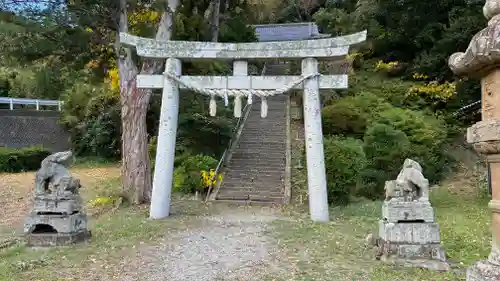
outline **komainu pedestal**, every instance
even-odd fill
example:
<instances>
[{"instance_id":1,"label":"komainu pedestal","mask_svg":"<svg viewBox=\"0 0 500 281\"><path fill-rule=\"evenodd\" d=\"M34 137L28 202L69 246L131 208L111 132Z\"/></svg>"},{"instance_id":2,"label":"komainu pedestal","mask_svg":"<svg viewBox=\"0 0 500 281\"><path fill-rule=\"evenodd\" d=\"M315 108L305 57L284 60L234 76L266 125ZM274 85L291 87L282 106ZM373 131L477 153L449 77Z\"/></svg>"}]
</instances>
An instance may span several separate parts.
<instances>
[{"instance_id":1,"label":"komainu pedestal","mask_svg":"<svg viewBox=\"0 0 500 281\"><path fill-rule=\"evenodd\" d=\"M400 263L411 266L443 271L449 270L450 266L446 261L446 256L440 245L440 229L434 217L434 211L429 201L429 182L423 175L421 166L416 162L410 159L406 159L402 169L396 180L386 182L386 199L383 204L382 211L383 217L379 224L379 233L377 242L378 252L378 257L384 261Z\"/></svg>"},{"instance_id":2,"label":"komainu pedestal","mask_svg":"<svg viewBox=\"0 0 500 281\"><path fill-rule=\"evenodd\" d=\"M67 245L86 240L91 236L87 223L87 217L83 210L83 205L79 192L80 184L79 180L72 177L67 167L69 166L73 158L71 151L66 151L53 154L44 159L41 164L41 167L36 174L35 185L34 205L25 222L24 231L28 245L33 246L54 246Z\"/></svg>"}]
</instances>

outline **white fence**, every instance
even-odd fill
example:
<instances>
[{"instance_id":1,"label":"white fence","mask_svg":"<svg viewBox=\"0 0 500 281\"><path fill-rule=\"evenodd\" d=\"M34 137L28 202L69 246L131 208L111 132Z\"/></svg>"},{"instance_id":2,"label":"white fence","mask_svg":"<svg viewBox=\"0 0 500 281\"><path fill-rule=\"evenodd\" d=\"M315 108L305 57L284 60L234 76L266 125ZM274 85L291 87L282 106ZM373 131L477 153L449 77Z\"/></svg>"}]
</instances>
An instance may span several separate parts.
<instances>
[{"instance_id":1,"label":"white fence","mask_svg":"<svg viewBox=\"0 0 500 281\"><path fill-rule=\"evenodd\" d=\"M14 110L14 105L35 105L36 109L36 110L40 110L40 106L57 106L59 111L63 110L62 109L63 102L62 101L54 100L42 100L36 99L16 98L0 97L0 104L9 104L9 108L10 110Z\"/></svg>"}]
</instances>

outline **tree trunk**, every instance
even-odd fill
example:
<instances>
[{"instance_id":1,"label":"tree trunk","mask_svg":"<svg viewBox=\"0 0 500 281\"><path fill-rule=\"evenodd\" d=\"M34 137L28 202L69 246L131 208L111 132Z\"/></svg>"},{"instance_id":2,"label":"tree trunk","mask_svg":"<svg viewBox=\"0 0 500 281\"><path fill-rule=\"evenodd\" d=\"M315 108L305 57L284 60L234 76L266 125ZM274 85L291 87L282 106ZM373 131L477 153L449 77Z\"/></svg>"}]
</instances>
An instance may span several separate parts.
<instances>
[{"instance_id":1,"label":"tree trunk","mask_svg":"<svg viewBox=\"0 0 500 281\"><path fill-rule=\"evenodd\" d=\"M128 199L133 204L140 204L149 200L151 191L151 180L150 161L148 153L148 148L146 118L149 104L150 92L142 89L138 89L136 84L137 68L134 63L127 60L121 63L120 78L124 81L120 92L122 127L122 160L123 186L124 192Z\"/></svg>"},{"instance_id":2,"label":"tree trunk","mask_svg":"<svg viewBox=\"0 0 500 281\"><path fill-rule=\"evenodd\" d=\"M219 29L220 25L219 21L220 13L220 8L221 0L213 0L212 20L212 42L218 42Z\"/></svg>"},{"instance_id":3,"label":"tree trunk","mask_svg":"<svg viewBox=\"0 0 500 281\"><path fill-rule=\"evenodd\" d=\"M138 70L132 59L130 48L124 48L124 55L118 59L118 67L120 79L120 93L122 128L122 165L123 187L124 194L131 204L139 204L149 202L151 198L152 184L152 178L150 166L150 159L148 150L147 127L146 118L152 91L149 89L137 89L136 81ZM170 28L172 24L172 13L168 11L162 15L156 36L156 39L169 40L171 36ZM141 70L141 74L152 74L162 68L164 62L160 60L154 60L146 59L142 65ZM128 32L128 24L127 17L126 0L120 0L120 13L119 32ZM176 1L169 0L169 7L172 2L176 5L168 8L173 11L177 5ZM119 37L117 35L117 54L120 54Z\"/></svg>"}]
</instances>

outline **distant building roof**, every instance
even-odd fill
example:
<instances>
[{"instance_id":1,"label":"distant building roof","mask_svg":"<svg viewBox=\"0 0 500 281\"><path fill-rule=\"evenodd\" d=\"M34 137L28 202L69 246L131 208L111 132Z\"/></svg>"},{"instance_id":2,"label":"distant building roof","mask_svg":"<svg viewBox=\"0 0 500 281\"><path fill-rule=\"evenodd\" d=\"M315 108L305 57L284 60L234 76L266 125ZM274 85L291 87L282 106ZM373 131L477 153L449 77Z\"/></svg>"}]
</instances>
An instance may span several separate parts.
<instances>
[{"instance_id":1,"label":"distant building roof","mask_svg":"<svg viewBox=\"0 0 500 281\"><path fill-rule=\"evenodd\" d=\"M319 33L318 26L313 22L302 22L300 23L269 24L264 24L254 25L259 42L282 41L289 41L304 40L316 38L320 38L329 37L329 35Z\"/></svg>"}]
</instances>

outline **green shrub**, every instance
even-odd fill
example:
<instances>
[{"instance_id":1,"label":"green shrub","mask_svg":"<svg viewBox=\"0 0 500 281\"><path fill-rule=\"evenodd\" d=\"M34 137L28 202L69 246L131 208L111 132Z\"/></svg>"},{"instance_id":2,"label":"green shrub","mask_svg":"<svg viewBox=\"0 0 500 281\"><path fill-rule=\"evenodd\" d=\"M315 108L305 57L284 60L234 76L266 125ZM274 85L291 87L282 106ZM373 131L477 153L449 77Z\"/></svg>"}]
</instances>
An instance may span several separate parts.
<instances>
[{"instance_id":1,"label":"green shrub","mask_svg":"<svg viewBox=\"0 0 500 281\"><path fill-rule=\"evenodd\" d=\"M0 148L0 172L16 172L31 171L39 169L42 160L51 154L50 151L40 146L34 146L32 147L24 148L20 149L4 148Z\"/></svg>"},{"instance_id":2,"label":"green shrub","mask_svg":"<svg viewBox=\"0 0 500 281\"><path fill-rule=\"evenodd\" d=\"M369 96L375 97L389 103L394 106L403 106L407 107L409 106L414 107L407 103L407 93L409 88L415 86L415 81L406 81L399 78L388 78L384 75L374 73L369 70L365 70L350 76L349 85L350 83L349 89L346 90L349 95L354 96L358 96L362 93L368 93ZM367 94L362 94L366 96Z\"/></svg>"},{"instance_id":3,"label":"green shrub","mask_svg":"<svg viewBox=\"0 0 500 281\"><path fill-rule=\"evenodd\" d=\"M121 112L119 100L119 96L115 93L102 86L97 87L91 84L78 83L63 96L64 104L62 116L62 123L69 130L73 149L78 156L96 156L111 159L116 159L120 158L121 143Z\"/></svg>"},{"instance_id":4,"label":"green shrub","mask_svg":"<svg viewBox=\"0 0 500 281\"><path fill-rule=\"evenodd\" d=\"M372 199L382 198L385 181L395 179L405 159L410 158L422 164L424 174L432 183L442 179L453 159L446 152L444 145L447 139L447 129L444 122L430 115L426 115L422 112L394 107L380 112L376 121L369 126L365 134L363 148L368 164L362 176L363 184L356 194Z\"/></svg>"},{"instance_id":5,"label":"green shrub","mask_svg":"<svg viewBox=\"0 0 500 281\"><path fill-rule=\"evenodd\" d=\"M174 190L183 193L188 194L192 194L198 191L204 191L201 182L201 171L207 171L211 169L215 169L218 162L218 160L209 156L200 154L198 155L185 158L181 165L174 169L174 173L173 186Z\"/></svg>"},{"instance_id":6,"label":"green shrub","mask_svg":"<svg viewBox=\"0 0 500 281\"><path fill-rule=\"evenodd\" d=\"M351 195L356 188L360 178L361 173L365 167L366 163L365 155L362 149L362 142L353 138L335 137L329 137L324 139L326 175L327 179L328 198L329 204L338 205L345 205L349 203Z\"/></svg>"},{"instance_id":7,"label":"green shrub","mask_svg":"<svg viewBox=\"0 0 500 281\"><path fill-rule=\"evenodd\" d=\"M367 126L378 114L381 111L391 107L389 104L371 93L360 93L359 95L346 97L331 105L327 106L322 110L323 126L323 132L327 135L342 135L357 138L362 138Z\"/></svg>"},{"instance_id":8,"label":"green shrub","mask_svg":"<svg viewBox=\"0 0 500 281\"><path fill-rule=\"evenodd\" d=\"M322 111L323 119L323 133L326 135L344 135L358 138L358 137L362 136L366 128L367 122L367 115L354 105L346 102L339 102L339 103L325 107Z\"/></svg>"},{"instance_id":9,"label":"green shrub","mask_svg":"<svg viewBox=\"0 0 500 281\"><path fill-rule=\"evenodd\" d=\"M385 124L375 123L368 128L364 137L363 150L366 156L367 162L366 168L362 174L362 184L357 191L357 195L372 199L380 199L383 195L384 185L387 180L395 179L406 157L409 153L411 145L407 135L403 132Z\"/></svg>"},{"instance_id":10,"label":"green shrub","mask_svg":"<svg viewBox=\"0 0 500 281\"><path fill-rule=\"evenodd\" d=\"M422 165L424 174L431 182L436 182L442 178L452 162L452 157L445 151L444 146L448 138L448 133L446 125L443 121L431 115L427 115L421 111L398 108L393 108L380 113L380 117L377 122L388 125L405 133L411 144L411 148L407 156L418 162Z\"/></svg>"}]
</instances>

